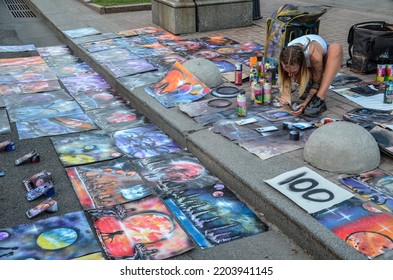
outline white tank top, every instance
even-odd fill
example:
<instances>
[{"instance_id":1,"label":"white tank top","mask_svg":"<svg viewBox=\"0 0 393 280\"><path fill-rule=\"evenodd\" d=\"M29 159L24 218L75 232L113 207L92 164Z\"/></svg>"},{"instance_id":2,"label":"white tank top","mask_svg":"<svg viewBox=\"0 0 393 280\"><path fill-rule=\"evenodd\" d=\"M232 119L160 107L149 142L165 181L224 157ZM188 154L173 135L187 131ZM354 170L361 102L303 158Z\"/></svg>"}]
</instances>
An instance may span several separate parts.
<instances>
[{"instance_id":1,"label":"white tank top","mask_svg":"<svg viewBox=\"0 0 393 280\"><path fill-rule=\"evenodd\" d=\"M313 41L317 42L322 46L323 50L323 55L326 55L328 47L328 46L326 42L321 36L313 34L308 34L310 35L304 35L300 37L296 38L288 43L288 46L295 45L301 45L304 47L306 46ZM307 66L311 67L310 57L309 50L309 44L307 48L307 49L304 50L304 54L306 58Z\"/></svg>"}]
</instances>

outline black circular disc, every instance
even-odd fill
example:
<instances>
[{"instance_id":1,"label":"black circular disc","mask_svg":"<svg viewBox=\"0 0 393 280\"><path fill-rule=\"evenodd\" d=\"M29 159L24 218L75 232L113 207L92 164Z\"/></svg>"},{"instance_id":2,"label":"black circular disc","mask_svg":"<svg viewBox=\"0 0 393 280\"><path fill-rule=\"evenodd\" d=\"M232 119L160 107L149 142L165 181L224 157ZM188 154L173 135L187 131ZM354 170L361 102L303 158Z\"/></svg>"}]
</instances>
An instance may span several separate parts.
<instances>
[{"instance_id":1,"label":"black circular disc","mask_svg":"<svg viewBox=\"0 0 393 280\"><path fill-rule=\"evenodd\" d=\"M235 97L238 95L240 91L238 87L234 86L221 86L212 90L211 94L214 96L224 98L228 98Z\"/></svg>"},{"instance_id":2,"label":"black circular disc","mask_svg":"<svg viewBox=\"0 0 393 280\"><path fill-rule=\"evenodd\" d=\"M229 106L233 103L232 102L226 99L213 99L207 102L208 106L216 108L224 108Z\"/></svg>"}]
</instances>

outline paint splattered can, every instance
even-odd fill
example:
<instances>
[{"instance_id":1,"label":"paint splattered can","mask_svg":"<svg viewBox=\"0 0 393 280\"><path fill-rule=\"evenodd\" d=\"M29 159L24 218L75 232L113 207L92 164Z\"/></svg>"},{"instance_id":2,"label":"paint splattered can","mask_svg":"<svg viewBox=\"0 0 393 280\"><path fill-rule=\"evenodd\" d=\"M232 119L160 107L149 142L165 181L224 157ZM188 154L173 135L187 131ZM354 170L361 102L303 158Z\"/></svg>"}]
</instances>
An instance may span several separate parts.
<instances>
[{"instance_id":1,"label":"paint splattered can","mask_svg":"<svg viewBox=\"0 0 393 280\"><path fill-rule=\"evenodd\" d=\"M263 104L263 85L256 80L254 81L253 82L251 88L252 93L255 97L255 103L258 104Z\"/></svg>"},{"instance_id":2,"label":"paint splattered can","mask_svg":"<svg viewBox=\"0 0 393 280\"><path fill-rule=\"evenodd\" d=\"M235 66L235 78L234 76L235 84L238 85L242 85L242 65L241 63L237 63Z\"/></svg>"},{"instance_id":3,"label":"paint splattered can","mask_svg":"<svg viewBox=\"0 0 393 280\"><path fill-rule=\"evenodd\" d=\"M270 104L271 102L271 92L272 86L270 82L265 82L263 86L263 102L266 104Z\"/></svg>"},{"instance_id":4,"label":"paint splattered can","mask_svg":"<svg viewBox=\"0 0 393 280\"><path fill-rule=\"evenodd\" d=\"M387 64L386 67L386 78L385 80L389 81L393 81L393 64Z\"/></svg>"},{"instance_id":5,"label":"paint splattered can","mask_svg":"<svg viewBox=\"0 0 393 280\"><path fill-rule=\"evenodd\" d=\"M377 72L376 81L381 82L383 82L385 80L386 70L386 64L378 64L377 67Z\"/></svg>"},{"instance_id":6,"label":"paint splattered can","mask_svg":"<svg viewBox=\"0 0 393 280\"><path fill-rule=\"evenodd\" d=\"M241 91L237 96L237 113L239 117L244 117L248 114L247 113L246 96L244 91Z\"/></svg>"},{"instance_id":7,"label":"paint splattered can","mask_svg":"<svg viewBox=\"0 0 393 280\"><path fill-rule=\"evenodd\" d=\"M393 102L393 81L390 81L385 83L385 90L384 99L384 103L388 104L392 104Z\"/></svg>"}]
</instances>

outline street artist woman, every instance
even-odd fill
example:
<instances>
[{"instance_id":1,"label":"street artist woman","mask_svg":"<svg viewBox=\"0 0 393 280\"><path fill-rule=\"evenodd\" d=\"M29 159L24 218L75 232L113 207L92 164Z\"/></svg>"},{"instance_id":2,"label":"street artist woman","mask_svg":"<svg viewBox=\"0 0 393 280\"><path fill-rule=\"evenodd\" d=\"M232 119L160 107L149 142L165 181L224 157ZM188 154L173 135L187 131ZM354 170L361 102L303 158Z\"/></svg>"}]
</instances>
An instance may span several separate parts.
<instances>
[{"instance_id":1,"label":"street artist woman","mask_svg":"<svg viewBox=\"0 0 393 280\"><path fill-rule=\"evenodd\" d=\"M296 116L302 115L315 117L327 110L325 100L329 87L341 66L343 59L343 52L341 44L333 43L328 45L324 39L319 35L309 34L297 38L288 43L288 46L284 47L280 54L278 72L278 81L281 86L281 92L280 105L284 106L291 103L291 97L292 81L298 85L299 93L299 98L304 101L291 113Z\"/></svg>"}]
</instances>

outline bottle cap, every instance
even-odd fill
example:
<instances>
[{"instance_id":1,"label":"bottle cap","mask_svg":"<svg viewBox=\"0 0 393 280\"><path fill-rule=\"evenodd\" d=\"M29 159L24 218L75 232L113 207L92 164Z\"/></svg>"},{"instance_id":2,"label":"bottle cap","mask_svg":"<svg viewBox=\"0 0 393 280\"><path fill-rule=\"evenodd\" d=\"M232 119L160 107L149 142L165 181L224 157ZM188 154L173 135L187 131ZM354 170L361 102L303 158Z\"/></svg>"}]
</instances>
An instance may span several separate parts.
<instances>
[{"instance_id":1,"label":"bottle cap","mask_svg":"<svg viewBox=\"0 0 393 280\"><path fill-rule=\"evenodd\" d=\"M257 57L255 56L251 56L249 62L250 60L250 68L252 68L257 62Z\"/></svg>"}]
</instances>

